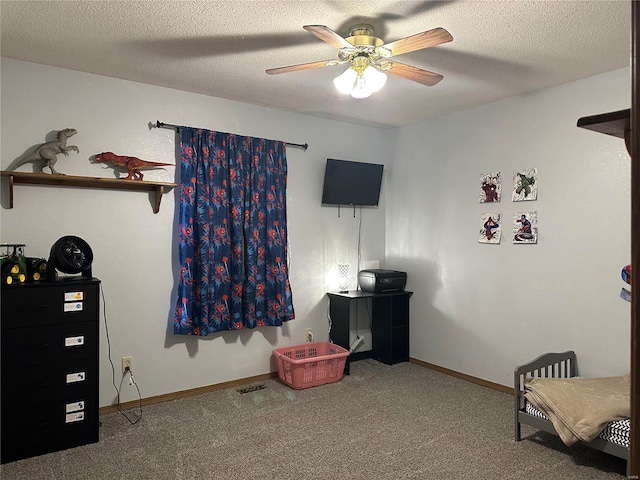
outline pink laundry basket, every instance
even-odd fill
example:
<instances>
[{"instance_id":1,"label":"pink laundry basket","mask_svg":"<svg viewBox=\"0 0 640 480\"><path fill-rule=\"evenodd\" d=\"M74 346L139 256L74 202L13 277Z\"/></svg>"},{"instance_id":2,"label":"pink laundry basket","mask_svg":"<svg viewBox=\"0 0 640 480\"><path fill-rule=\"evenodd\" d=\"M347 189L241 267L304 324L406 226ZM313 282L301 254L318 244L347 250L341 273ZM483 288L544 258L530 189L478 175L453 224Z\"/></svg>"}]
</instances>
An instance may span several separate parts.
<instances>
[{"instance_id":1,"label":"pink laundry basket","mask_svg":"<svg viewBox=\"0 0 640 480\"><path fill-rule=\"evenodd\" d=\"M346 361L349 351L339 346L329 342L317 342L275 349L273 353L278 367L278 374L281 381L294 389L300 389L340 381L342 378Z\"/></svg>"}]
</instances>

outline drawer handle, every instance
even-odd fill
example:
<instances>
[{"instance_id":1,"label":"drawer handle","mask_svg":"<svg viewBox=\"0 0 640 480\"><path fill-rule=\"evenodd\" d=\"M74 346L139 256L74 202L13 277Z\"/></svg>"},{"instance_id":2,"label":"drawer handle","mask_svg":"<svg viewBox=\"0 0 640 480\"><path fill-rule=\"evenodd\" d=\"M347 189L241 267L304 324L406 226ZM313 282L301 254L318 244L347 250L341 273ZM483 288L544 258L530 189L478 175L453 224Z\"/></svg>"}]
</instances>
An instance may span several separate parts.
<instances>
[{"instance_id":1,"label":"drawer handle","mask_svg":"<svg viewBox=\"0 0 640 480\"><path fill-rule=\"evenodd\" d=\"M46 344L32 345L28 346L27 348L31 350L43 350L49 348L50 348L51 344L49 343L44 343Z\"/></svg>"},{"instance_id":2,"label":"drawer handle","mask_svg":"<svg viewBox=\"0 0 640 480\"><path fill-rule=\"evenodd\" d=\"M29 305L21 306L17 307L17 310L19 313L36 312L47 310L49 307L50 309L50 304L46 304L42 305L34 306Z\"/></svg>"}]
</instances>

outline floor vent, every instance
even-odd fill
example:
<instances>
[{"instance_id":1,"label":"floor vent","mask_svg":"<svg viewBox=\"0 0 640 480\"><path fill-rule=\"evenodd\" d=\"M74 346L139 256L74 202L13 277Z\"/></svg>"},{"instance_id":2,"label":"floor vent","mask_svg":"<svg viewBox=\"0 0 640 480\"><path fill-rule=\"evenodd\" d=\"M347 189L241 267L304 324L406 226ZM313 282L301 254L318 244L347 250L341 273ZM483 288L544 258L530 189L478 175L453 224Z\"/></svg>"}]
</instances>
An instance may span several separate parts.
<instances>
[{"instance_id":1,"label":"floor vent","mask_svg":"<svg viewBox=\"0 0 640 480\"><path fill-rule=\"evenodd\" d=\"M263 384L259 384L261 385L256 385L243 388L237 390L240 394L244 394L249 393L260 390L264 389L267 387Z\"/></svg>"}]
</instances>

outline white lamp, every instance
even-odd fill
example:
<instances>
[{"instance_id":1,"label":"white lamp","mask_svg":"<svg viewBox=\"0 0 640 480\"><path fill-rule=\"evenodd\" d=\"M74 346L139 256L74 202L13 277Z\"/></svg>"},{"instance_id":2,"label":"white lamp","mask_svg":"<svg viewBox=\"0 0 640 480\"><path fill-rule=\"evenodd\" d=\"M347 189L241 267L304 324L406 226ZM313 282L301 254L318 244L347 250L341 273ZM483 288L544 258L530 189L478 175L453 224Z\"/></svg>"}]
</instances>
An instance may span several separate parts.
<instances>
[{"instance_id":1,"label":"white lamp","mask_svg":"<svg viewBox=\"0 0 640 480\"><path fill-rule=\"evenodd\" d=\"M369 58L365 56L355 57L352 65L344 72L339 76L334 79L334 84L339 92L345 94L349 94L355 98L365 98L378 91L385 85L387 79L386 74L382 72L370 64Z\"/></svg>"},{"instance_id":2,"label":"white lamp","mask_svg":"<svg viewBox=\"0 0 640 480\"><path fill-rule=\"evenodd\" d=\"M341 293L345 293L348 292L349 286L349 265L339 264L338 267L338 274L339 284L338 286Z\"/></svg>"}]
</instances>

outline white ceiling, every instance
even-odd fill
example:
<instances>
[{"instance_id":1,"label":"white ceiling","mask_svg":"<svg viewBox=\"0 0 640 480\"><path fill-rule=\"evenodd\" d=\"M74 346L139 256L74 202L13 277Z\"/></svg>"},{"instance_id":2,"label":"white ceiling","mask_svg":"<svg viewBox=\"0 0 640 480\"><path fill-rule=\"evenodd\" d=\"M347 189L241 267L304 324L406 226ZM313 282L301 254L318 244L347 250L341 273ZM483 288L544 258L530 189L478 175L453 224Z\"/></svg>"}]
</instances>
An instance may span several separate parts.
<instances>
[{"instance_id":1,"label":"white ceiling","mask_svg":"<svg viewBox=\"0 0 640 480\"><path fill-rule=\"evenodd\" d=\"M631 6L629 1L407 1L356 0L264 1L183 1L161 0L129 1L0 1L2 56L166 87L317 116L373 126L398 126L608 71L630 65ZM388 42L440 26L450 31L454 41L393 58L445 76L436 86L430 87L391 75L383 90L364 100L337 94L331 80L347 68L343 65L267 76L265 69L336 58L337 50L301 28L305 25L324 25L347 37L350 25L367 22L375 27L374 35Z\"/></svg>"}]
</instances>

